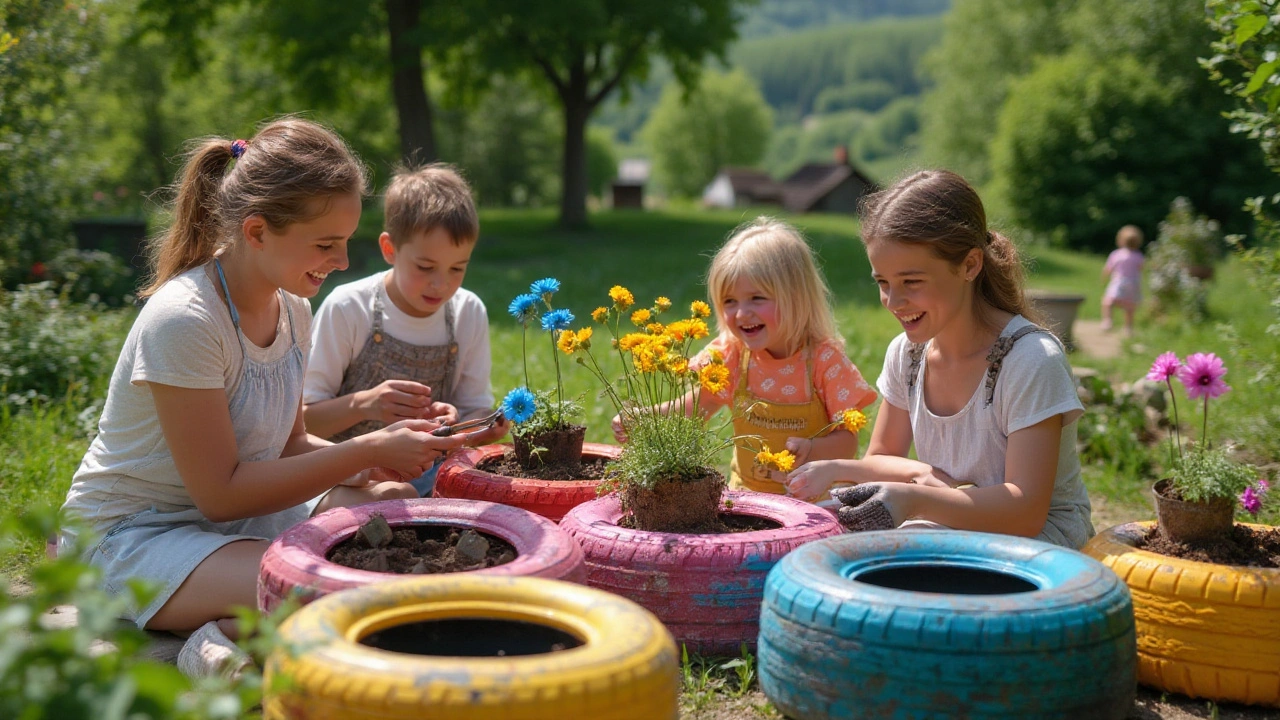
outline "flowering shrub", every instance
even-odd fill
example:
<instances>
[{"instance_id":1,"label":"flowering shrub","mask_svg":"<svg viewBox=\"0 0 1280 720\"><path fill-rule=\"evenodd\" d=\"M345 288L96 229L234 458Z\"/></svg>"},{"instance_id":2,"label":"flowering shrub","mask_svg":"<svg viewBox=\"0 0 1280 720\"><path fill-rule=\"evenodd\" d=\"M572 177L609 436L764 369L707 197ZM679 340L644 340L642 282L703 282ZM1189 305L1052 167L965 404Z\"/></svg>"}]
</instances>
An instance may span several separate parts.
<instances>
[{"instance_id":1,"label":"flowering shrub","mask_svg":"<svg viewBox=\"0 0 1280 720\"><path fill-rule=\"evenodd\" d=\"M508 307L509 314L522 324L522 357L525 385L508 393L502 404L503 414L517 426L513 434L522 435L569 427L572 419L581 414L581 402L575 398L565 399L556 339L557 333L567 330L575 318L569 310L553 308L552 298L560 288L560 282L553 278L545 278L531 283L530 291L514 298ZM529 388L527 329L535 324L548 334L556 375L556 387L550 390L534 391Z\"/></svg>"},{"instance_id":2,"label":"flowering shrub","mask_svg":"<svg viewBox=\"0 0 1280 720\"><path fill-rule=\"evenodd\" d=\"M1240 498L1243 503L1245 490L1260 477L1258 470L1250 465L1237 462L1224 449L1212 449L1207 439L1209 401L1231 390L1223 379L1227 370L1221 359L1212 353L1195 353L1182 360L1173 352L1165 352L1157 358L1146 377L1150 380L1164 382L1169 389L1174 413L1173 431L1170 436L1171 482L1182 500L1193 502ZM1174 376L1182 383L1190 400L1203 399L1202 430L1199 445L1185 452L1182 446L1176 401L1171 390Z\"/></svg>"},{"instance_id":3,"label":"flowering shrub","mask_svg":"<svg viewBox=\"0 0 1280 720\"><path fill-rule=\"evenodd\" d=\"M612 304L595 309L591 319L607 328L613 337L608 350L617 357L623 374L616 379L606 372L592 350L593 327L561 331L557 342L562 351L571 354L603 384L605 394L616 407L627 434L627 442L614 468L619 481L651 488L659 479L696 479L704 476L707 466L727 443L696 408L700 392L719 392L728 384L729 372L719 353L712 352L712 361L697 371L690 368L689 352L693 341L709 336L706 320L711 308L703 301L692 302L689 316L663 325L657 318L672 307L669 299L659 296L651 307L634 309L634 295L623 286L614 286L608 293Z\"/></svg>"}]
</instances>

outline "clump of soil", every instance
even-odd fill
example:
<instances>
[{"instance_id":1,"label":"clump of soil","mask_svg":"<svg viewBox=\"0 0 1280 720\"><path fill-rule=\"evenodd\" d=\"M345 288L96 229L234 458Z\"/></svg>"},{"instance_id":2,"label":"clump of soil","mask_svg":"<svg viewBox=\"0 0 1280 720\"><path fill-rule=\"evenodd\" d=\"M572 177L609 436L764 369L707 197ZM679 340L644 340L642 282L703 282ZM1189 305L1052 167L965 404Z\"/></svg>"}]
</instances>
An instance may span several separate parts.
<instances>
[{"instance_id":1,"label":"clump of soil","mask_svg":"<svg viewBox=\"0 0 1280 720\"><path fill-rule=\"evenodd\" d=\"M514 452L508 450L504 455L487 459L477 464L477 469L502 476L531 479L564 481L573 480L599 480L604 478L606 467L610 460L598 457L581 458L576 460L539 464L535 461L535 466L531 469L524 468L517 462Z\"/></svg>"},{"instance_id":2,"label":"clump of soil","mask_svg":"<svg viewBox=\"0 0 1280 720\"><path fill-rule=\"evenodd\" d=\"M1163 555L1194 561L1236 566L1264 568L1280 568L1280 529L1274 528L1259 531L1236 523L1227 535L1211 542L1193 545L1171 541L1161 533L1158 527L1154 527L1136 544L1137 548Z\"/></svg>"},{"instance_id":3,"label":"clump of soil","mask_svg":"<svg viewBox=\"0 0 1280 720\"><path fill-rule=\"evenodd\" d=\"M543 430L538 432L513 435L513 448L516 460L525 470L532 470L543 464L552 464L570 462L580 459L584 443L586 427L582 425L568 425Z\"/></svg>"},{"instance_id":4,"label":"clump of soil","mask_svg":"<svg viewBox=\"0 0 1280 720\"><path fill-rule=\"evenodd\" d=\"M723 475L708 467L702 477L690 479L674 478L658 480L651 489L632 484L622 486L620 494L622 508L630 512L637 529L650 531L688 533L697 528L714 526L719 514L720 500L726 485Z\"/></svg>"},{"instance_id":5,"label":"clump of soil","mask_svg":"<svg viewBox=\"0 0 1280 720\"><path fill-rule=\"evenodd\" d=\"M781 523L765 518L747 515L720 513L712 521L680 531L685 534L730 534L782 528ZM636 529L634 517L629 514L619 520L618 526L630 529Z\"/></svg>"},{"instance_id":6,"label":"clump of soil","mask_svg":"<svg viewBox=\"0 0 1280 720\"><path fill-rule=\"evenodd\" d=\"M478 570L511 562L518 556L514 547L503 539L471 529L436 525L413 525L391 529L383 515L375 513L352 537L334 546L326 556L330 562L357 569L375 572L407 574L435 574Z\"/></svg>"}]
</instances>

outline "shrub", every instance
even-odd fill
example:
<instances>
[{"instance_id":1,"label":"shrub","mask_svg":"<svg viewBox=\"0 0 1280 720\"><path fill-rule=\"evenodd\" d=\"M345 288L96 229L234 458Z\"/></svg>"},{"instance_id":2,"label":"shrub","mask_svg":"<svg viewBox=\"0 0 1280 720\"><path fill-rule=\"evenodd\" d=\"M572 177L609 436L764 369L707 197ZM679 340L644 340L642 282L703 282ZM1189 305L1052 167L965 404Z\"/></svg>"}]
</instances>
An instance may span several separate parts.
<instances>
[{"instance_id":1,"label":"shrub","mask_svg":"<svg viewBox=\"0 0 1280 720\"><path fill-rule=\"evenodd\" d=\"M0 289L0 405L21 406L36 401L65 400L78 404L103 394L132 315L125 311L111 311L70 301L66 293L55 293L51 282L20 286L14 291Z\"/></svg>"},{"instance_id":2,"label":"shrub","mask_svg":"<svg viewBox=\"0 0 1280 720\"><path fill-rule=\"evenodd\" d=\"M63 287L69 300L80 303L103 303L113 308L132 302L136 288L134 271L117 257L105 251L66 249L46 264L46 271L49 279L57 286Z\"/></svg>"}]
</instances>

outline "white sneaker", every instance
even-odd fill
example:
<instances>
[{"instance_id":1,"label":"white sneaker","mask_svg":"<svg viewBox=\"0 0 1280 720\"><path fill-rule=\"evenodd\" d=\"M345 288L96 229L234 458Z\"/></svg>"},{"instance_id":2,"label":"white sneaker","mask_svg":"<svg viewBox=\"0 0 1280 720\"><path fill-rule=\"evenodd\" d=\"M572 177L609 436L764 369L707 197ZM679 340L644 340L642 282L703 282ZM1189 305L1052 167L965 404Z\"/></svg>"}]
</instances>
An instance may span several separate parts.
<instances>
[{"instance_id":1,"label":"white sneaker","mask_svg":"<svg viewBox=\"0 0 1280 720\"><path fill-rule=\"evenodd\" d=\"M216 621L210 621L191 634L179 652L176 663L179 670L192 679L219 676L235 680L253 662L250 656L227 637L220 629Z\"/></svg>"}]
</instances>

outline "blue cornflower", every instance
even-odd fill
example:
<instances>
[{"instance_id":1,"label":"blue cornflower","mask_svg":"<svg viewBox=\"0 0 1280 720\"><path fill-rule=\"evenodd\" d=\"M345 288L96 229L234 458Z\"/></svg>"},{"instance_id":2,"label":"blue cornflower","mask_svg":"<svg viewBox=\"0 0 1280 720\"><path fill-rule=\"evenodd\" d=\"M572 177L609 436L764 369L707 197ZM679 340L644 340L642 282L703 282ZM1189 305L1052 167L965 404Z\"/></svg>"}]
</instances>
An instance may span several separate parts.
<instances>
[{"instance_id":1,"label":"blue cornflower","mask_svg":"<svg viewBox=\"0 0 1280 720\"><path fill-rule=\"evenodd\" d=\"M507 419L516 424L522 424L532 418L536 410L536 399L534 394L525 387L519 387L510 391L504 398L501 404L502 413Z\"/></svg>"},{"instance_id":2,"label":"blue cornflower","mask_svg":"<svg viewBox=\"0 0 1280 720\"><path fill-rule=\"evenodd\" d=\"M542 329L548 331L567 330L574 321L574 316L568 309L558 309L546 313L542 318Z\"/></svg>"},{"instance_id":3,"label":"blue cornflower","mask_svg":"<svg viewBox=\"0 0 1280 720\"><path fill-rule=\"evenodd\" d=\"M530 285L530 293L541 298L546 302L550 302L551 295L558 291L560 287L559 281L553 278L545 278L534 282Z\"/></svg>"},{"instance_id":4,"label":"blue cornflower","mask_svg":"<svg viewBox=\"0 0 1280 720\"><path fill-rule=\"evenodd\" d=\"M533 294L521 294L511 301L508 310L510 315L519 321L526 323L536 316L539 297Z\"/></svg>"}]
</instances>

